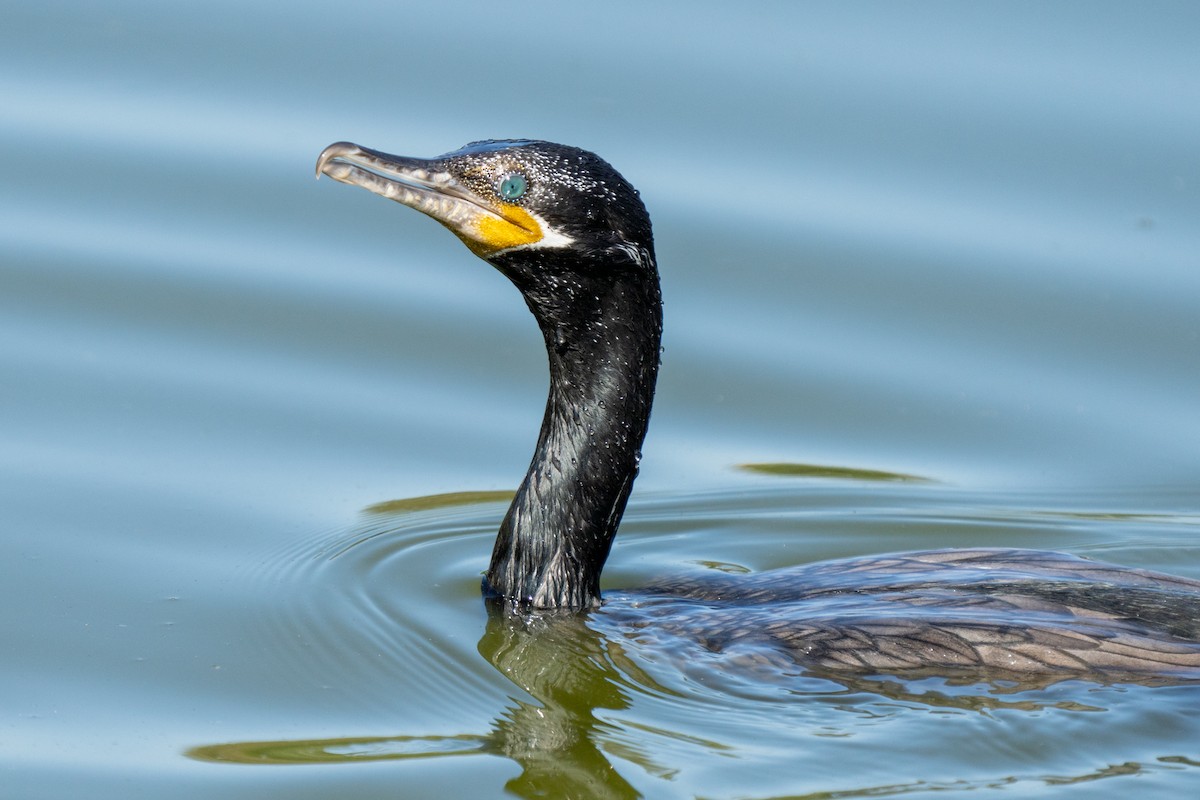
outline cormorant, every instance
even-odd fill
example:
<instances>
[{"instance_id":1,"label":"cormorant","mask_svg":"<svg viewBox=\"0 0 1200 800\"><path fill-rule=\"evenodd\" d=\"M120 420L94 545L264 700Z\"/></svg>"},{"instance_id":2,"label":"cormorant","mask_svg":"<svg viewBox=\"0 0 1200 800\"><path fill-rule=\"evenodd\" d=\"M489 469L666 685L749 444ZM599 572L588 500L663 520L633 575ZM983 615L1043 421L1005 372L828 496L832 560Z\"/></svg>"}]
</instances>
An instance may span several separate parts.
<instances>
[{"instance_id":1,"label":"cormorant","mask_svg":"<svg viewBox=\"0 0 1200 800\"><path fill-rule=\"evenodd\" d=\"M539 324L549 357L550 385L545 415L532 461L500 527L484 584L484 594L518 614L538 609L584 610L600 606L599 580L638 469L658 372L662 326L661 299L650 219L636 189L598 155L574 147L534 140L490 140L430 159L395 156L342 141L327 147L317 160L317 174L362 187L435 218L516 285ZM624 626L634 636L659 620L676 631L694 633L712 651L755 642L776 648L806 667L851 671L984 669L1028 675L1099 672L1200 678L1200 582L1043 551L970 549L921 552L829 562L745 576L663 583L619 604L640 609Z\"/></svg>"}]
</instances>

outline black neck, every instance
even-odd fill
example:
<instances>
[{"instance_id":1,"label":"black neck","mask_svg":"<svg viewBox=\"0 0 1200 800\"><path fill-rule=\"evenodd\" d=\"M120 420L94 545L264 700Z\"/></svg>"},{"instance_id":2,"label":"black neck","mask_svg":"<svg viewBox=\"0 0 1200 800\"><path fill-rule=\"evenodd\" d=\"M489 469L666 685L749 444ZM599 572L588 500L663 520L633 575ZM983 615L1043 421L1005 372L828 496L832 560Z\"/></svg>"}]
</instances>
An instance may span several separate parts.
<instances>
[{"instance_id":1,"label":"black neck","mask_svg":"<svg viewBox=\"0 0 1200 800\"><path fill-rule=\"evenodd\" d=\"M636 260L623 250L589 264L576 253L550 251L537 257L532 265L527 254L517 268L500 258L492 260L518 286L538 321L546 341L550 371L550 390L537 447L527 474L499 530L486 580L486 591L520 607L581 609L598 605L600 576L638 470L640 450L647 428L659 362L662 323L659 284L652 253L642 251Z\"/></svg>"}]
</instances>

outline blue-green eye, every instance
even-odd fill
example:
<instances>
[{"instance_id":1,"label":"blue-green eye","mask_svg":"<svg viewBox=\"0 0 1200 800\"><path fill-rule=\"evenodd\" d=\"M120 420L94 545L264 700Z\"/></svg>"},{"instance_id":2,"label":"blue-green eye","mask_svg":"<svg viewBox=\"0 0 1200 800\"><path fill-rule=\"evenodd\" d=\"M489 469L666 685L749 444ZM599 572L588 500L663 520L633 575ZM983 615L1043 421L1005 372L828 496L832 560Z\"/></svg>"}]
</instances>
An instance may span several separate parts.
<instances>
[{"instance_id":1,"label":"blue-green eye","mask_svg":"<svg viewBox=\"0 0 1200 800\"><path fill-rule=\"evenodd\" d=\"M503 178L499 185L499 193L502 198L509 201L514 201L520 198L526 193L528 186L527 180L521 173L511 173Z\"/></svg>"}]
</instances>

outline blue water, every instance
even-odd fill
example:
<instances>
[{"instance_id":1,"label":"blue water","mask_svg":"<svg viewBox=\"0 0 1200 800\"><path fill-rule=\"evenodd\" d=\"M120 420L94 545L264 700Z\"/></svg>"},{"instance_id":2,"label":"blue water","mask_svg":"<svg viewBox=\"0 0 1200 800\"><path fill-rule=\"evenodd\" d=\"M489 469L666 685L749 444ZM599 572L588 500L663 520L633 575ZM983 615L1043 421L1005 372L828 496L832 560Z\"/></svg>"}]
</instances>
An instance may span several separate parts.
<instances>
[{"instance_id":1,"label":"blue water","mask_svg":"<svg viewBox=\"0 0 1200 800\"><path fill-rule=\"evenodd\" d=\"M956 794L1183 797L1200 787L1196 689L1065 682L1035 689L882 679L849 684L697 670L587 630L529 634L489 622L477 586L504 503L493 493L466 504L386 503L444 493L511 491L528 461L546 392L542 341L516 291L433 222L363 192L312 178L316 154L336 139L426 157L480 138L530 136L597 150L639 187L654 219L667 316L662 379L638 484L604 581L619 589L686 569L756 570L852 555L946 546L1041 546L1200 578L1200 155L1200 11L1191 3L849 3L524 5L367 3L265 5L66 2L12 6L0 26L0 140L8 157L0 187L0 510L0 797L375 797L588 795L602 797L944 796ZM786 477L741 468L756 462L838 466L848 478ZM866 471L904 473L922 481L874 481Z\"/></svg>"}]
</instances>

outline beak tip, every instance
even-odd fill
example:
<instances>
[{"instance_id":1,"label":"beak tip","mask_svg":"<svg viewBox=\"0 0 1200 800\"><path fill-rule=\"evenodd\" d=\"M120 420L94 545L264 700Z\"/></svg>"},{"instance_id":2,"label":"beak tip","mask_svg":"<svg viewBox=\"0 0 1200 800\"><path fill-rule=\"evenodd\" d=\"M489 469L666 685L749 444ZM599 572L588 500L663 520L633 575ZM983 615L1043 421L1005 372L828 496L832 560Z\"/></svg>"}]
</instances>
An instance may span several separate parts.
<instances>
[{"instance_id":1,"label":"beak tip","mask_svg":"<svg viewBox=\"0 0 1200 800\"><path fill-rule=\"evenodd\" d=\"M341 141L330 145L322 151L317 160L315 170L316 179L319 180L329 162L338 157L358 153L361 149L352 143Z\"/></svg>"}]
</instances>

